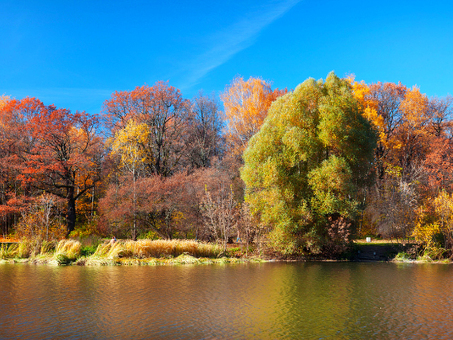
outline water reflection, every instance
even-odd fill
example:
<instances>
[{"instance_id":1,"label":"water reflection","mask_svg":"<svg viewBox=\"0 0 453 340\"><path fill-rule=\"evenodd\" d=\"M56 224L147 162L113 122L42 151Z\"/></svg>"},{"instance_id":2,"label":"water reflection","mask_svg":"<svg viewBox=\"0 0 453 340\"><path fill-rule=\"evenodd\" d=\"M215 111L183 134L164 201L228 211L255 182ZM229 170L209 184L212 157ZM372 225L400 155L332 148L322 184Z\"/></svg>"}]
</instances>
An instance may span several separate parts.
<instances>
[{"instance_id":1,"label":"water reflection","mask_svg":"<svg viewBox=\"0 0 453 340\"><path fill-rule=\"evenodd\" d=\"M375 339L418 338L449 339L453 337L450 316L452 309L453 267L446 265L400 265L381 263L268 263L268 264L156 267L60 267L4 264L0 266L0 338L15 339L66 338L99 339L284 339Z\"/></svg>"}]
</instances>

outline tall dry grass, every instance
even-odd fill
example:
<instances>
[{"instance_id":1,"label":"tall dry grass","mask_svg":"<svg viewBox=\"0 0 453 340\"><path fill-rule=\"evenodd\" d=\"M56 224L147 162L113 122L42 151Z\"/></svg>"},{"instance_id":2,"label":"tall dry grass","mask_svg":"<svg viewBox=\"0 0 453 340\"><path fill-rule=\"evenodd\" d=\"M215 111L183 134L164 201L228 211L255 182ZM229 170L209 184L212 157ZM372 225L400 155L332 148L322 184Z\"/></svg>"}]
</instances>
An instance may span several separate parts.
<instances>
[{"instance_id":1,"label":"tall dry grass","mask_svg":"<svg viewBox=\"0 0 453 340\"><path fill-rule=\"evenodd\" d=\"M41 255L48 255L53 253L57 245L57 241L47 241L40 239L21 239L18 243L14 244L7 245L3 244L0 250L0 258L4 259L11 258L15 258L26 259L31 257L35 257Z\"/></svg>"},{"instance_id":2,"label":"tall dry grass","mask_svg":"<svg viewBox=\"0 0 453 340\"><path fill-rule=\"evenodd\" d=\"M43 261L56 260L58 264L65 265L78 260L89 261L125 259L137 260L155 258L169 259L184 255L189 255L195 258L216 258L223 253L222 245L212 244L190 240L140 240L136 241L128 240L122 240L115 242L105 242L99 245L92 256L86 256L83 252L83 245L80 241L71 239L67 240L55 241L30 240L24 239L17 244L7 246L3 244L0 248L0 259L8 259L15 258L36 260L37 258Z\"/></svg>"},{"instance_id":3,"label":"tall dry grass","mask_svg":"<svg viewBox=\"0 0 453 340\"><path fill-rule=\"evenodd\" d=\"M46 240L42 241L40 249L40 254L43 255L50 254L54 253L58 243L57 241L44 241Z\"/></svg>"},{"instance_id":4,"label":"tall dry grass","mask_svg":"<svg viewBox=\"0 0 453 340\"><path fill-rule=\"evenodd\" d=\"M6 245L8 244L2 244L0 247L0 259L7 259L16 257L18 250L18 244L12 244Z\"/></svg>"},{"instance_id":5,"label":"tall dry grass","mask_svg":"<svg viewBox=\"0 0 453 340\"><path fill-rule=\"evenodd\" d=\"M104 256L110 258L151 258L168 257L172 256L175 257L183 254L187 254L196 257L218 257L222 252L222 247L215 244L211 244L189 240L140 240L136 241L129 240L125 241L118 241L112 244L111 242L99 245L94 255L97 256Z\"/></svg>"},{"instance_id":6,"label":"tall dry grass","mask_svg":"<svg viewBox=\"0 0 453 340\"><path fill-rule=\"evenodd\" d=\"M41 248L41 240L37 239L23 239L19 242L17 251L16 256L23 259L38 255L40 254Z\"/></svg>"},{"instance_id":7,"label":"tall dry grass","mask_svg":"<svg viewBox=\"0 0 453 340\"><path fill-rule=\"evenodd\" d=\"M72 260L76 260L79 256L80 258L81 244L79 241L68 239L70 240L63 240L59 241L55 251L55 255L57 256L61 254Z\"/></svg>"}]
</instances>

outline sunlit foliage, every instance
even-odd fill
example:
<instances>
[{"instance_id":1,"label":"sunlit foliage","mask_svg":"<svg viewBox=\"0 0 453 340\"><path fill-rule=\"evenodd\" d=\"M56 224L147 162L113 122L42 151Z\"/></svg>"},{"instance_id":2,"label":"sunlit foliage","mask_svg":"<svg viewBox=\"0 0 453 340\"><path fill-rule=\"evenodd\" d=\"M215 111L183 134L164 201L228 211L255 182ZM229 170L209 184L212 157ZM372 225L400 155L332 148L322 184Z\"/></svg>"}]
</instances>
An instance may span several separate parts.
<instances>
[{"instance_id":1,"label":"sunlit foliage","mask_svg":"<svg viewBox=\"0 0 453 340\"><path fill-rule=\"evenodd\" d=\"M228 130L226 135L231 148L230 152L241 154L245 150L248 141L259 129L267 115L269 109L273 101L287 92L286 89L282 90L277 89L272 90L270 83L258 78L251 77L246 81L241 77L235 77L231 84L226 87L225 91L221 94L221 98L224 104L225 112L224 112Z\"/></svg>"},{"instance_id":2,"label":"sunlit foliage","mask_svg":"<svg viewBox=\"0 0 453 340\"><path fill-rule=\"evenodd\" d=\"M367 182L377 135L363 115L348 82L330 73L325 82L308 79L297 87L293 93L289 93L281 97L274 102L264 123L260 130L250 141L244 156L245 164L242 170L242 177L246 185L246 200L250 204L252 213L259 215L261 223L272 226L271 241L277 249L285 253L301 253L305 251L319 252L326 233L327 217L337 215L351 219L355 216L357 204L355 191Z\"/></svg>"}]
</instances>

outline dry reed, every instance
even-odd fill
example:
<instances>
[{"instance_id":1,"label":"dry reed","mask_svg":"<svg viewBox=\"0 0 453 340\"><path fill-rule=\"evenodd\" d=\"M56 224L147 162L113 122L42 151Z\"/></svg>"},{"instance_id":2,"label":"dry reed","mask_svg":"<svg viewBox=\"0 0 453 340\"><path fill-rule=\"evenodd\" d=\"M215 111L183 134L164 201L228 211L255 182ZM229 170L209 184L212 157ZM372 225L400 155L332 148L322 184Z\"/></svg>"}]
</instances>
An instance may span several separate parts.
<instances>
[{"instance_id":1,"label":"dry reed","mask_svg":"<svg viewBox=\"0 0 453 340\"><path fill-rule=\"evenodd\" d=\"M141 259L148 258L171 257L176 257L180 255L185 254L195 257L217 257L222 252L222 248L218 245L199 242L191 240L140 240L136 241L129 240L125 241L118 241L114 243L110 242L99 245L94 255L95 256L104 256L111 259L120 258L136 258Z\"/></svg>"},{"instance_id":2,"label":"dry reed","mask_svg":"<svg viewBox=\"0 0 453 340\"><path fill-rule=\"evenodd\" d=\"M159 265L192 264L231 263L236 263L237 259L218 258L224 252L220 245L188 240L121 240L114 242L109 241L99 244L94 254L90 256L82 256L82 242L74 240L49 241L27 240L23 239L20 243L11 245L1 245L0 250L0 259L14 259L14 261L23 261L35 263L54 263L62 265L74 264L79 265Z\"/></svg>"},{"instance_id":3,"label":"dry reed","mask_svg":"<svg viewBox=\"0 0 453 340\"><path fill-rule=\"evenodd\" d=\"M24 259L33 258L40 255L44 256L54 252L56 245L56 241L47 241L39 239L23 239L15 244L5 245L4 243L1 247L0 253L0 257L4 259L9 258L17 258Z\"/></svg>"},{"instance_id":4,"label":"dry reed","mask_svg":"<svg viewBox=\"0 0 453 340\"><path fill-rule=\"evenodd\" d=\"M34 240L24 239L19 242L17 252L15 255L19 258L23 258L23 259L31 257L33 257L40 254L41 248L41 240L37 239Z\"/></svg>"},{"instance_id":5,"label":"dry reed","mask_svg":"<svg viewBox=\"0 0 453 340\"><path fill-rule=\"evenodd\" d=\"M56 248L56 255L58 255L62 254L68 257L69 259L74 260L80 256L81 244L79 241L73 240L69 239L71 240L60 240Z\"/></svg>"},{"instance_id":6,"label":"dry reed","mask_svg":"<svg viewBox=\"0 0 453 340\"><path fill-rule=\"evenodd\" d=\"M12 258L16 256L18 251L18 245L16 244L12 244L8 245L6 244L2 244L0 248L0 259L7 259Z\"/></svg>"}]
</instances>

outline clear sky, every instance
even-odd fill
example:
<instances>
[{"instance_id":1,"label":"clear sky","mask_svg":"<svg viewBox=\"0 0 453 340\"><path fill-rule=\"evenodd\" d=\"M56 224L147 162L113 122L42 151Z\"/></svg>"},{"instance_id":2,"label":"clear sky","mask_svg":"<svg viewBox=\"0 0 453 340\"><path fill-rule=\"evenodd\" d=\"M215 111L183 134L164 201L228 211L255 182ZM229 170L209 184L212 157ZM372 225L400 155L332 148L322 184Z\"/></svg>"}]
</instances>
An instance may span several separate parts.
<instances>
[{"instance_id":1,"label":"clear sky","mask_svg":"<svg viewBox=\"0 0 453 340\"><path fill-rule=\"evenodd\" d=\"M416 85L429 96L453 94L453 1L428 1L383 1L248 0L170 1L58 0L52 1L0 0L0 92L18 99L27 96L39 98L46 104L94 113L100 111L103 102L116 90L131 90L144 84L153 85L156 81L163 80L180 89L184 97L191 98L201 90L218 95L236 75L261 77L273 82L274 87L293 89L308 77L323 78L332 70L341 77L353 72L358 80L401 82L408 86Z\"/></svg>"}]
</instances>

